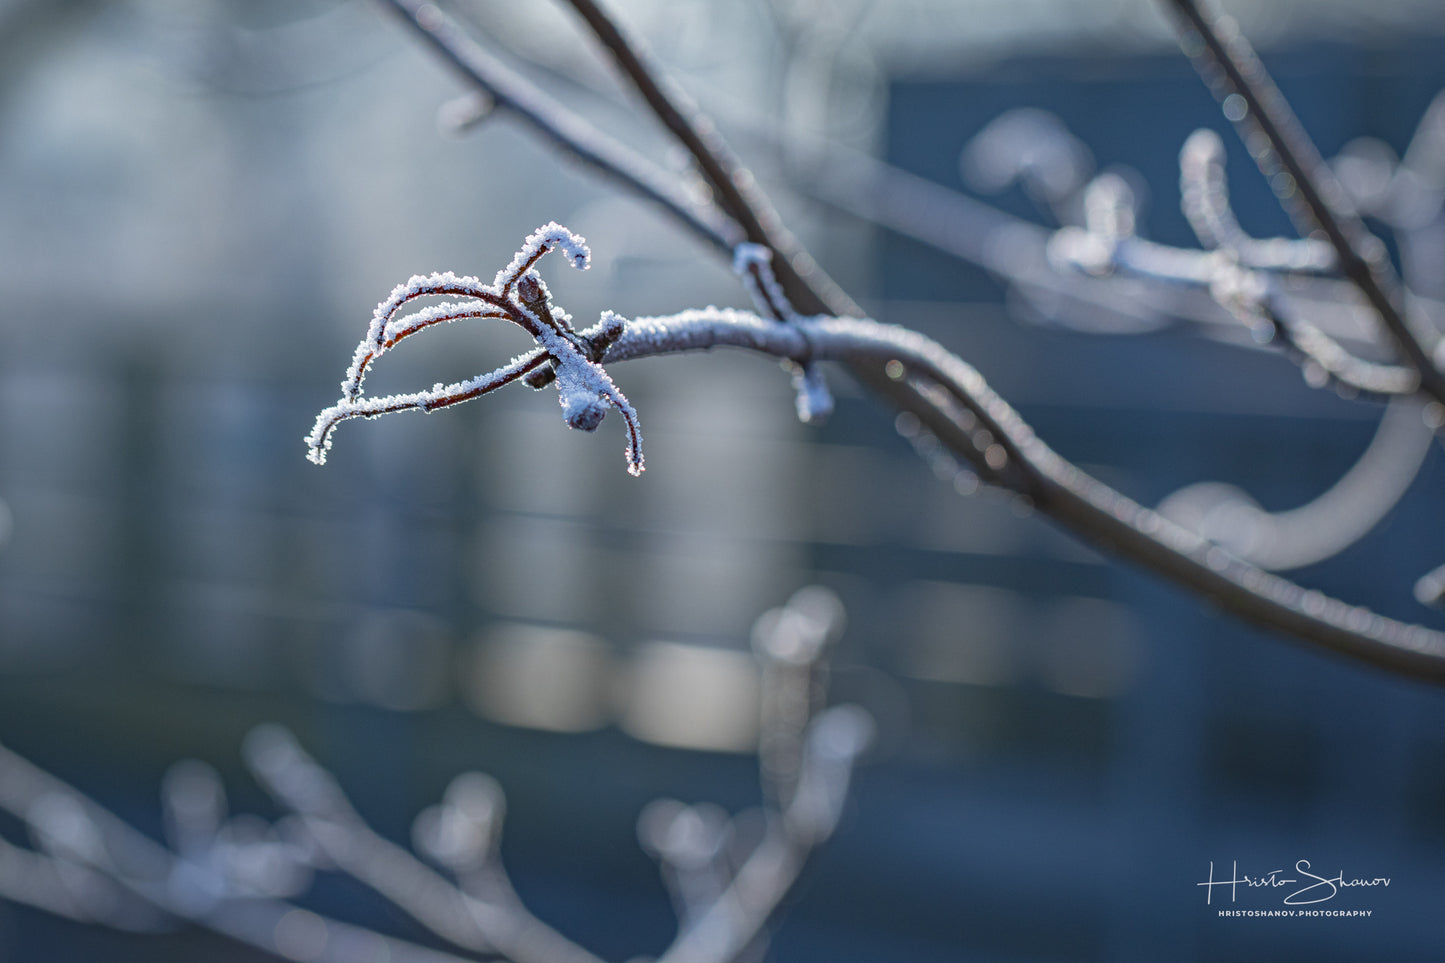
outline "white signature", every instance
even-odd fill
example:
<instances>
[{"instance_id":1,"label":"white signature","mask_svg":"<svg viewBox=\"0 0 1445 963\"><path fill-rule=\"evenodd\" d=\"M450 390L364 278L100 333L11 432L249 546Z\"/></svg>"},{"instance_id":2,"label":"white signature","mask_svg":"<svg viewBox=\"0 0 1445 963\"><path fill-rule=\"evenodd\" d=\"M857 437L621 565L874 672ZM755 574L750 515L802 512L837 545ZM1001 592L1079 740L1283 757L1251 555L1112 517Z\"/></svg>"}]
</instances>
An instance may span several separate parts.
<instances>
[{"instance_id":1,"label":"white signature","mask_svg":"<svg viewBox=\"0 0 1445 963\"><path fill-rule=\"evenodd\" d=\"M1333 898L1344 888L1390 886L1391 879L1384 877L1365 878L1361 877L1347 878L1342 871L1334 877L1325 877L1310 872L1310 860L1298 860L1294 869L1299 875L1313 881L1285 896L1284 905L1306 905L1327 901ZM1231 879L1214 879L1214 864L1211 860L1208 880L1195 885L1206 887L1206 905L1211 904L1214 886L1230 886L1231 902L1236 901L1238 887L1274 889L1302 882L1300 878L1283 878L1283 870L1275 869L1256 877L1239 874L1237 860L1233 864Z\"/></svg>"}]
</instances>

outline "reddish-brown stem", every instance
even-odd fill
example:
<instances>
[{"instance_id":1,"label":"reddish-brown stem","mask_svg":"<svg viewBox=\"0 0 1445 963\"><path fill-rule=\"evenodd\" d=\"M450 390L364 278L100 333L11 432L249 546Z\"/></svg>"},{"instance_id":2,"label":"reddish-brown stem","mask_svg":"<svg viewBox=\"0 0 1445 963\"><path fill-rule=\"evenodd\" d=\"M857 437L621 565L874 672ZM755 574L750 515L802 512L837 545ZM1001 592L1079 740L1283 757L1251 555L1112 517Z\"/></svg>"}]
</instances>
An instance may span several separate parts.
<instances>
[{"instance_id":1,"label":"reddish-brown stem","mask_svg":"<svg viewBox=\"0 0 1445 963\"><path fill-rule=\"evenodd\" d=\"M484 381L470 389L426 402L400 402L374 407L355 405L323 425L316 438L315 447L324 449L331 432L343 421L358 417L371 418L386 414L409 410L430 411L471 400L496 390L525 376L549 360L550 356L545 350L539 349L521 358L511 366L505 366L492 373L498 376L493 380Z\"/></svg>"},{"instance_id":2,"label":"reddish-brown stem","mask_svg":"<svg viewBox=\"0 0 1445 963\"><path fill-rule=\"evenodd\" d=\"M552 250L552 246L544 244L526 260L516 272L505 279L501 292L504 297L509 294L520 279L543 257Z\"/></svg>"},{"instance_id":3,"label":"reddish-brown stem","mask_svg":"<svg viewBox=\"0 0 1445 963\"><path fill-rule=\"evenodd\" d=\"M414 327L406 329L395 336L382 342L382 347L389 350L402 340L422 330L435 324L467 319L491 319L512 320L508 315L499 312L464 311L436 317Z\"/></svg>"}]
</instances>

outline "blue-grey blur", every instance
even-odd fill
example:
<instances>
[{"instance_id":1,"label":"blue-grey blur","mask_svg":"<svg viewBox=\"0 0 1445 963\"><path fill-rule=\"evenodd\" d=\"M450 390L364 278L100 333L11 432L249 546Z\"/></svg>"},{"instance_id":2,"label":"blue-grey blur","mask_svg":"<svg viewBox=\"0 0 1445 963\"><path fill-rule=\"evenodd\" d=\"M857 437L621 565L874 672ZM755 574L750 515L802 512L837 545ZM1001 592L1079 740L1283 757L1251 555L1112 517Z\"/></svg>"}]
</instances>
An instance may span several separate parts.
<instances>
[{"instance_id":1,"label":"blue-grey blur","mask_svg":"<svg viewBox=\"0 0 1445 963\"><path fill-rule=\"evenodd\" d=\"M747 300L715 253L501 117L449 133L437 110L465 89L393 19L363 1L0 0L0 741L159 839L159 785L176 760L199 757L222 771L234 809L277 815L240 763L241 740L258 723L283 722L337 776L378 831L406 844L412 818L467 769L495 775L508 795L503 855L536 915L609 960L659 953L676 921L635 825L643 805L662 796L741 809L757 804L756 701L747 654L752 620L812 582L837 590L850 619L833 666L834 699L864 703L881 729L838 834L820 851L779 917L773 958L800 961L1425 959L1445 956L1445 694L1241 626L1193 597L1085 547L1026 506L929 464L888 409L834 373L838 410L823 428L798 424L786 371L737 351L628 363L611 371L642 416L648 472L629 478L616 414L591 436L565 428L553 395L518 386L451 410L341 424L327 466L307 463L302 438L336 389L375 304L410 274L446 270L490 278L532 229L554 219L588 238L592 270L541 265L559 303L584 325L608 308L630 317ZM1150 3L650 1L612 4L713 116L819 260L875 317L924 330L977 367L1059 452L1148 506L1198 480L1233 482L1273 510L1304 504L1334 483L1367 446L1382 409L1311 388L1286 358L1180 327L1123 336L1074 331L985 271L863 221L798 188L820 140L871 153L943 186L974 193L959 159L981 127L1018 107L1051 111L1104 167L1147 189L1141 233L1194 247L1178 203L1178 148L1200 126L1224 135L1235 207L1253 234L1291 233L1290 222ZM1402 151L1445 79L1445 10L1436 2L1229 3L1327 158L1362 136ZM449 7L541 83L617 135L681 171L677 150L646 121L566 13L547 4L462 2ZM1410 491L1376 529L1340 555L1291 574L1307 585L1399 618L1442 625L1410 589L1445 558L1445 457L1436 445ZM133 935L0 901L0 961L261 960L265 955L199 929ZM377 364L369 389L411 390L487 370L528 345L520 333L454 325L418 337ZM1309 909L1370 909L1367 918L1221 918L1219 909L1277 909L1285 891L1197 886L1237 871L1257 878L1307 860L1318 875L1390 879ZM323 875L307 906L426 944L434 938L358 884ZM984 200L1048 227L1056 213L1016 186ZM22 821L1 816L0 836L26 842ZM1442 262L1424 292L1445 299Z\"/></svg>"}]
</instances>

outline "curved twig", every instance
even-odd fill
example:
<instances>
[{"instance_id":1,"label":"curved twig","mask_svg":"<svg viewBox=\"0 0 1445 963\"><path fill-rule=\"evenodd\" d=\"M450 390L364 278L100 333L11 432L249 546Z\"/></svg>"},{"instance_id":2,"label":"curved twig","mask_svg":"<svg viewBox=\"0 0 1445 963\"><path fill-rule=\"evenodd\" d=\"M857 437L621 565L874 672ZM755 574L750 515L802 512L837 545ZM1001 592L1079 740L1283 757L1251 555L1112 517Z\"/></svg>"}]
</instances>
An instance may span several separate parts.
<instances>
[{"instance_id":1,"label":"curved twig","mask_svg":"<svg viewBox=\"0 0 1445 963\"><path fill-rule=\"evenodd\" d=\"M1221 248L1232 251L1243 266L1276 272L1330 272L1336 267L1335 251L1327 244L1315 238L1292 239L1284 238L1256 239L1246 233L1239 223L1230 204L1225 172L1225 155L1221 139L1215 131L1203 127L1187 138L1180 152L1181 207L1199 241L1207 249Z\"/></svg>"},{"instance_id":2,"label":"curved twig","mask_svg":"<svg viewBox=\"0 0 1445 963\"><path fill-rule=\"evenodd\" d=\"M1222 546L1245 561L1271 571L1289 570L1318 562L1339 553L1371 531L1399 501L1416 478L1430 448L1432 432L1423 419L1421 405L1415 399L1397 398L1386 408L1373 440L1355 464L1328 490L1298 508L1273 513L1263 510L1248 494L1231 485L1212 482L1195 483L1172 494L1161 503L1156 511Z\"/></svg>"}]
</instances>

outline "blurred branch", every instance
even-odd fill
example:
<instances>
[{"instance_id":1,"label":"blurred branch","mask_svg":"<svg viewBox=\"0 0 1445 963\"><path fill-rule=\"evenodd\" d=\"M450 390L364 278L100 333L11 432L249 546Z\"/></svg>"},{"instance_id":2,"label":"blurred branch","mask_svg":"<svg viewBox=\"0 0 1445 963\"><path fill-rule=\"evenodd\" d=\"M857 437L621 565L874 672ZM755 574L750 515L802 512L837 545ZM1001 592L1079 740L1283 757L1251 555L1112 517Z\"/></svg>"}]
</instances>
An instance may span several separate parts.
<instances>
[{"instance_id":1,"label":"blurred branch","mask_svg":"<svg viewBox=\"0 0 1445 963\"><path fill-rule=\"evenodd\" d=\"M593 0L568 0L643 99L656 118L683 144L712 190L716 205L743 228L747 241L767 247L774 253L773 266L780 284L798 310L806 314L862 314L861 310L827 277L782 224L750 172L744 169L708 119L676 90L665 91L660 72L650 63L650 59Z\"/></svg>"},{"instance_id":2,"label":"blurred branch","mask_svg":"<svg viewBox=\"0 0 1445 963\"><path fill-rule=\"evenodd\" d=\"M69 919L138 932L164 932L192 922L284 958L327 961L382 958L407 963L448 963L475 958L436 951L315 914L293 901L309 888L315 868L343 873L370 887L440 938L479 957L501 957L519 963L600 963L600 959L533 916L517 895L501 862L499 847L505 803L499 784L479 772L453 779L441 802L418 813L412 830L415 849L453 875L455 883L407 849L376 834L351 804L338 781L279 726L265 725L246 736L243 753L258 782L292 813L274 826L246 814L228 818L219 775L193 760L175 764L163 781L162 798L171 849L151 840L75 789L0 746L0 808L25 821L38 845L33 851L0 839L0 895ZM764 711L760 724L764 783L788 788L764 801L764 832L733 868L726 843L744 840L746 815L731 820L718 808L663 801L649 805L639 818L639 839L659 863L680 910L677 938L659 959L675 963L728 963L765 944L765 927L794 885L810 853L837 830L856 763L872 740L873 722L858 706L826 707L826 659L844 624L841 602L830 591L813 586L761 618L753 635L764 704L786 711ZM780 757L775 748L786 743L798 750Z\"/></svg>"},{"instance_id":3,"label":"blurred branch","mask_svg":"<svg viewBox=\"0 0 1445 963\"><path fill-rule=\"evenodd\" d=\"M283 958L348 963L368 954L406 963L459 963L464 959L310 912L275 896L294 887L294 871L303 869L297 853L288 851L285 865L276 864L278 842L228 840L219 835L185 858L150 839L77 790L0 745L0 808L26 822L46 853L31 851L0 840L0 894L69 919L142 932L164 931L187 921Z\"/></svg>"},{"instance_id":4,"label":"blurred branch","mask_svg":"<svg viewBox=\"0 0 1445 963\"><path fill-rule=\"evenodd\" d=\"M457 946L482 954L497 954L520 963L599 963L597 958L536 919L515 898L483 900L462 891L400 846L376 834L350 804L338 782L305 753L290 734L277 726L259 728L249 735L244 749L247 761L258 781L282 804L296 813L323 853L340 869L377 891L437 935Z\"/></svg>"},{"instance_id":5,"label":"blurred branch","mask_svg":"<svg viewBox=\"0 0 1445 963\"><path fill-rule=\"evenodd\" d=\"M754 649L762 668L762 709L759 758L766 795L764 834L735 872L720 862L730 823L715 825L710 840L696 840L698 830L707 833L706 822L693 807L673 808L640 823L640 835L662 865L665 877L678 881L711 879L712 885L675 887L674 895L683 908L678 936L658 959L658 963L728 963L752 947L761 949L762 931L795 883L811 852L836 830L856 762L873 739L873 721L860 707L847 705L824 709L828 654L842 630L842 605L827 589L807 588L795 594L785 607L762 615L754 631ZM691 825L697 846L670 845Z\"/></svg>"},{"instance_id":6,"label":"blurred branch","mask_svg":"<svg viewBox=\"0 0 1445 963\"><path fill-rule=\"evenodd\" d=\"M1381 320L1403 358L1416 370L1422 390L1437 402L1445 403L1445 376L1432 357L1441 340L1438 331L1418 331L1406 320L1402 288L1390 265L1384 245L1367 231L1304 129L1233 20L1219 13L1207 0L1168 0L1179 16L1182 46L1206 82L1222 101L1227 94L1242 98L1243 109L1230 112L1265 177L1271 179L1276 195L1287 201L1297 197L1299 204L1287 203L1287 208L1320 229L1335 252L1340 272L1357 286Z\"/></svg>"},{"instance_id":7,"label":"blurred branch","mask_svg":"<svg viewBox=\"0 0 1445 963\"><path fill-rule=\"evenodd\" d=\"M1151 279L1201 287L1251 331L1258 344L1278 343L1304 366L1307 381L1319 387L1332 381L1351 391L1380 396L1408 395L1420 389L1420 380L1413 368L1376 363L1357 357L1313 323L1293 316L1292 308L1280 294L1275 273L1329 270L1333 262L1329 252L1310 242L1279 239L1257 240L1246 235L1235 220L1222 181L1222 160L1217 136L1210 131L1197 131L1186 144L1181 155L1183 208L1208 251L1186 250L1156 243L1136 236L1132 193L1124 179L1107 173L1094 179L1085 190L1085 224L1061 228L1050 241L1049 254L1059 263L1103 277L1118 271ZM1199 168L1216 168L1207 175Z\"/></svg>"},{"instance_id":8,"label":"blurred branch","mask_svg":"<svg viewBox=\"0 0 1445 963\"><path fill-rule=\"evenodd\" d=\"M1399 398L1389 403L1371 442L1355 464L1334 485L1304 506L1281 512L1267 512L1245 492L1233 486L1215 482L1195 483L1168 496L1158 507L1159 513L1198 533L1242 559L1267 570L1278 571L1310 565L1336 555L1371 531L1403 496L1417 476L1430 448L1432 433L1415 398Z\"/></svg>"}]
</instances>

